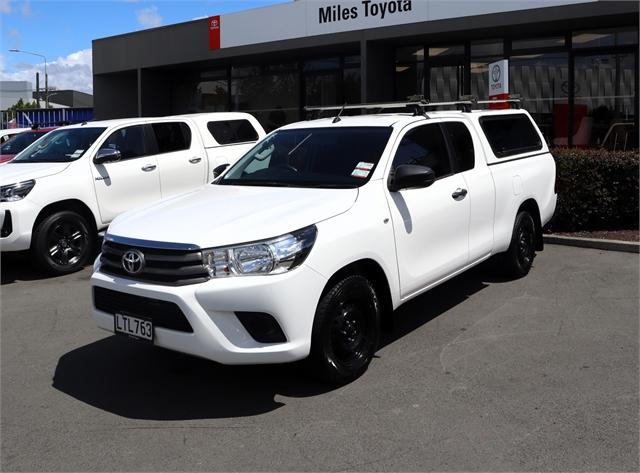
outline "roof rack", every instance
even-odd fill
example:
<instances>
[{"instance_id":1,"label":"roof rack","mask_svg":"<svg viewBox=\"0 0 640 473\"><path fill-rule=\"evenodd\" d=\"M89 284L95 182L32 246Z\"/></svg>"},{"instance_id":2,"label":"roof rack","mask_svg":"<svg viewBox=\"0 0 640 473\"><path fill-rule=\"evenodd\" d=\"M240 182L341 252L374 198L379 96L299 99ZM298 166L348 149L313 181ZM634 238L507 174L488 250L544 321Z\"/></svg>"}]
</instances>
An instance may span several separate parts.
<instances>
[{"instance_id":1,"label":"roof rack","mask_svg":"<svg viewBox=\"0 0 640 473\"><path fill-rule=\"evenodd\" d=\"M303 107L306 112L315 111L319 112L326 111L339 111L334 123L338 121L340 116L344 110L380 110L396 108L405 108L413 112L414 115L422 115L429 119L424 110L433 107L455 107L465 112L471 112L473 106L489 104L508 103L515 109L519 109L521 101L519 95L512 95L505 99L487 100L483 100L479 101L475 96L468 95L466 96L461 96L459 100L443 102L429 102L422 96L409 96L409 101L403 102L387 102L329 106L319 106Z\"/></svg>"}]
</instances>

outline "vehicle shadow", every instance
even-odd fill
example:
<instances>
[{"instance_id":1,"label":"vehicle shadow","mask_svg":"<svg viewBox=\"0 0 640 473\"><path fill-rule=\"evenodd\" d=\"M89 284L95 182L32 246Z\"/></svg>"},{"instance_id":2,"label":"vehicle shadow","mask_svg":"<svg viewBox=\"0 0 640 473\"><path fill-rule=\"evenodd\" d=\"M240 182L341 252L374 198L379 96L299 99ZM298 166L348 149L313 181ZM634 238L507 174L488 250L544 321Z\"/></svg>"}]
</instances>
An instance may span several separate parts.
<instances>
[{"instance_id":1,"label":"vehicle shadow","mask_svg":"<svg viewBox=\"0 0 640 473\"><path fill-rule=\"evenodd\" d=\"M51 275L36 268L30 258L28 251L21 251L19 252L10 252L0 253L0 285L6 285L22 281L35 281L49 279L60 276ZM102 241L100 238L96 247L96 251L88 258L91 264L94 258L98 255Z\"/></svg>"},{"instance_id":2,"label":"vehicle shadow","mask_svg":"<svg viewBox=\"0 0 640 473\"><path fill-rule=\"evenodd\" d=\"M380 348L389 345L446 312L488 286L487 282L502 282L507 280L493 276L492 266L487 263L483 263L411 300L400 307L393 314L392 330L388 332L383 332L380 343Z\"/></svg>"},{"instance_id":3,"label":"vehicle shadow","mask_svg":"<svg viewBox=\"0 0 640 473\"><path fill-rule=\"evenodd\" d=\"M325 385L315 380L304 362L278 365L228 366L132 341L120 336L112 336L68 352L59 359L52 382L54 388L94 407L128 418L154 420L182 420L243 417L267 413L282 407L283 403L276 399L277 395L288 397L310 397L325 393L337 387ZM396 323L393 332L383 337L382 346L388 345L439 316L487 286L483 281L486 276L481 268L472 270L437 287L403 306L394 314Z\"/></svg>"},{"instance_id":4,"label":"vehicle shadow","mask_svg":"<svg viewBox=\"0 0 640 473\"><path fill-rule=\"evenodd\" d=\"M14 252L10 253L0 253L0 284L3 285L14 283L17 281L33 281L47 278L48 276L38 271L30 260L27 252Z\"/></svg>"}]
</instances>

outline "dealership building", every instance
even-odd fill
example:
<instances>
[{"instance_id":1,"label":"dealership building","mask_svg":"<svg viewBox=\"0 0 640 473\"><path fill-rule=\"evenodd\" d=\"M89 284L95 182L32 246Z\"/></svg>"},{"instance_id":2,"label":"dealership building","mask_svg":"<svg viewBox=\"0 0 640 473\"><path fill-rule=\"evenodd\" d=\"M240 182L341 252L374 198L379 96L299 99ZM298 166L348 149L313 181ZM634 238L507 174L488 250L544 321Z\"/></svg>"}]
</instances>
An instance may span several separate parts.
<instances>
[{"instance_id":1,"label":"dealership building","mask_svg":"<svg viewBox=\"0 0 640 473\"><path fill-rule=\"evenodd\" d=\"M485 99L489 97L490 64L506 58L509 93L519 94L552 145L605 146L621 150L638 146L638 2L591 0L516 0L512 1L448 0L301 0L219 16L213 10L209 18L93 40L94 108L95 118L161 115L234 110L252 112L268 130L307 117L304 106L407 100L408 96L421 95L432 102L454 100L466 94Z\"/></svg>"}]
</instances>

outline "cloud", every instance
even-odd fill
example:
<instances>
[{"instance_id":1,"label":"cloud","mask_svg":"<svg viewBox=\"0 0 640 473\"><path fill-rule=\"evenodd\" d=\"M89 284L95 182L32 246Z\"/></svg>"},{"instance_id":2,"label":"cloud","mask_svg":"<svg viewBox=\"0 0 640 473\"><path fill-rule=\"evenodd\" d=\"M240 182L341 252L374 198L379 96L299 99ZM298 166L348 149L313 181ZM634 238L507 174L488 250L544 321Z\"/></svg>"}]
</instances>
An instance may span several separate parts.
<instances>
[{"instance_id":1,"label":"cloud","mask_svg":"<svg viewBox=\"0 0 640 473\"><path fill-rule=\"evenodd\" d=\"M59 89L69 89L76 90L88 93L93 93L92 56L92 49L85 49L47 62L47 71L49 79L49 86ZM41 87L44 87L44 63L31 64L22 62L14 66L12 72L6 71L6 58L0 54L0 80L21 81L31 81L35 90L35 76L36 72L40 72L40 77Z\"/></svg>"},{"instance_id":2,"label":"cloud","mask_svg":"<svg viewBox=\"0 0 640 473\"><path fill-rule=\"evenodd\" d=\"M0 13L4 13L7 14L11 13L12 10L11 5L11 0L0 0Z\"/></svg>"},{"instance_id":3,"label":"cloud","mask_svg":"<svg viewBox=\"0 0 640 473\"><path fill-rule=\"evenodd\" d=\"M26 0L22 3L21 8L21 12L23 16L28 17L32 16L33 14L29 0Z\"/></svg>"},{"instance_id":4,"label":"cloud","mask_svg":"<svg viewBox=\"0 0 640 473\"><path fill-rule=\"evenodd\" d=\"M136 11L138 23L144 28L152 28L160 26L162 23L163 18L159 15L157 6L154 5L140 10Z\"/></svg>"}]
</instances>

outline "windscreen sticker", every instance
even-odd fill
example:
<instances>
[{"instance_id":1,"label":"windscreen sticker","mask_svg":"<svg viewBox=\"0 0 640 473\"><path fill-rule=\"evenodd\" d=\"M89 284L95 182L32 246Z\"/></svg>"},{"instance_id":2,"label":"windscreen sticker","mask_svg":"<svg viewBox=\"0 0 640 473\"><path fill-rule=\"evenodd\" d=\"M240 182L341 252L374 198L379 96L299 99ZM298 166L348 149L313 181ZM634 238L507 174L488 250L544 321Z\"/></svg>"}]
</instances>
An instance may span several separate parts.
<instances>
[{"instance_id":1,"label":"windscreen sticker","mask_svg":"<svg viewBox=\"0 0 640 473\"><path fill-rule=\"evenodd\" d=\"M367 178L370 172L369 170L366 170L355 168L351 174L352 177L363 178L363 179Z\"/></svg>"},{"instance_id":2,"label":"windscreen sticker","mask_svg":"<svg viewBox=\"0 0 640 473\"><path fill-rule=\"evenodd\" d=\"M72 158L77 158L81 156L84 152L84 150L80 149L78 150L77 150L72 154L68 156Z\"/></svg>"},{"instance_id":3,"label":"windscreen sticker","mask_svg":"<svg viewBox=\"0 0 640 473\"><path fill-rule=\"evenodd\" d=\"M374 164L373 163L365 162L359 162L356 167L357 169L366 170L371 170L374 166Z\"/></svg>"}]
</instances>

